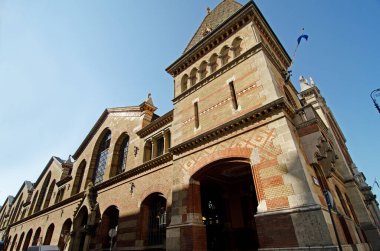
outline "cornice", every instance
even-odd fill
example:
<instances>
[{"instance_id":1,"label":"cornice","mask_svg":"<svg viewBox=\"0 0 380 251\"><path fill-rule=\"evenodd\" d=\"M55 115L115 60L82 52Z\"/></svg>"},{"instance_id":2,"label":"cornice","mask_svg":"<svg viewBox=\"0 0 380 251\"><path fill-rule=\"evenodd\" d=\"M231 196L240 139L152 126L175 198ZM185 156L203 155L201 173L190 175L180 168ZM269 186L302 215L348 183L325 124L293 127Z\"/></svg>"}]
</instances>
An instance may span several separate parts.
<instances>
[{"instance_id":1,"label":"cornice","mask_svg":"<svg viewBox=\"0 0 380 251\"><path fill-rule=\"evenodd\" d=\"M171 152L165 154L148 161L137 167L125 172L115 176L99 184L94 187L96 190L100 190L110 186L119 182L137 175L150 170L160 165L170 161L174 158Z\"/></svg>"},{"instance_id":2,"label":"cornice","mask_svg":"<svg viewBox=\"0 0 380 251\"><path fill-rule=\"evenodd\" d=\"M159 118L155 120L151 123L143 128L136 132L136 134L142 138L157 130L167 124L168 124L173 121L173 110L170 111Z\"/></svg>"},{"instance_id":3,"label":"cornice","mask_svg":"<svg viewBox=\"0 0 380 251\"><path fill-rule=\"evenodd\" d=\"M235 119L217 127L202 134L196 137L186 141L169 149L169 151L173 153L173 155L178 155L184 152L202 145L209 142L217 139L221 137L244 127L251 124L264 119L272 115L283 111L291 117L293 117L294 113L294 110L283 97L280 98L265 105L259 108L245 114Z\"/></svg>"},{"instance_id":4,"label":"cornice","mask_svg":"<svg viewBox=\"0 0 380 251\"><path fill-rule=\"evenodd\" d=\"M85 191L83 191L79 193L66 199L51 206L41 210L31 215L20 220L9 225L9 227L12 227L20 224L31 219L49 212L50 211L59 208L64 205L68 203L72 202L83 197Z\"/></svg>"},{"instance_id":5,"label":"cornice","mask_svg":"<svg viewBox=\"0 0 380 251\"><path fill-rule=\"evenodd\" d=\"M119 182L123 180L137 175L152 169L160 165L168 162L173 159L173 155L171 153L167 153L163 155L146 162L139 166L129 171L125 172L110 179L99 184L94 187L96 190L100 190L104 188L108 187ZM16 222L9 225L11 227L15 226L31 219L49 212L50 211L59 208L64 205L79 199L83 198L85 191L79 193L51 206L37 212Z\"/></svg>"},{"instance_id":6,"label":"cornice","mask_svg":"<svg viewBox=\"0 0 380 251\"><path fill-rule=\"evenodd\" d=\"M174 104L175 104L186 97L193 93L197 90L206 85L221 75L225 72L237 65L239 63L249 58L259 52L262 48L262 43L259 43L254 46L229 62L214 72L210 74L188 89L180 94L172 100Z\"/></svg>"},{"instance_id":7,"label":"cornice","mask_svg":"<svg viewBox=\"0 0 380 251\"><path fill-rule=\"evenodd\" d=\"M71 180L72 180L72 176L71 175L64 178L57 182L56 181L56 186L59 187L60 187L65 184Z\"/></svg>"}]
</instances>

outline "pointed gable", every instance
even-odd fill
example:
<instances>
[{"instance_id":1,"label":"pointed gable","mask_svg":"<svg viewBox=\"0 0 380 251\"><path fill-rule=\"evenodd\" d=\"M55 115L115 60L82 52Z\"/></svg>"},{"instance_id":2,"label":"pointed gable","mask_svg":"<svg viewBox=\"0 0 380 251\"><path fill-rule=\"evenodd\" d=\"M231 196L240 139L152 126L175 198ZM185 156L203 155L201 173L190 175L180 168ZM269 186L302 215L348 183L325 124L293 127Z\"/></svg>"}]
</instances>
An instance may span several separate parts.
<instances>
[{"instance_id":1,"label":"pointed gable","mask_svg":"<svg viewBox=\"0 0 380 251\"><path fill-rule=\"evenodd\" d=\"M208 13L204 19L184 51L184 53L191 49L195 45L206 35L211 31L221 24L231 16L242 7L242 5L233 0L223 0L220 4L215 7L215 9Z\"/></svg>"}]
</instances>

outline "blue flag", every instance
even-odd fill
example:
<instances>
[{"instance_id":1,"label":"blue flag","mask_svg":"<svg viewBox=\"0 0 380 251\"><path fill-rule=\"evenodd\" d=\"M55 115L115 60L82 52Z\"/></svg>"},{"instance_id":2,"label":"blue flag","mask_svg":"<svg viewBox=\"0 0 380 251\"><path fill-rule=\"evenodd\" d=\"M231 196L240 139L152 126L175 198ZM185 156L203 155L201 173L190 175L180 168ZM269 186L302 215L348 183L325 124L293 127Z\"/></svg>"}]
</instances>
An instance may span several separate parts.
<instances>
[{"instance_id":1,"label":"blue flag","mask_svg":"<svg viewBox=\"0 0 380 251\"><path fill-rule=\"evenodd\" d=\"M308 35L304 34L300 36L299 36L297 40L298 44L299 45L303 37L307 42L308 38Z\"/></svg>"}]
</instances>

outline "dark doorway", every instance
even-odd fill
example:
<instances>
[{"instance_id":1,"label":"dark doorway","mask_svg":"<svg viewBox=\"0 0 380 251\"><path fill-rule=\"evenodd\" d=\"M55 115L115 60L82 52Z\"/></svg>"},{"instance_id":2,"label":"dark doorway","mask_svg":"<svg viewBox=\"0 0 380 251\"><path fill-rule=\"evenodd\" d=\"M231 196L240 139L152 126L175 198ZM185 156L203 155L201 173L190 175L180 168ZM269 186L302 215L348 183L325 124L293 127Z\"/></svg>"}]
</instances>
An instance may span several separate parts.
<instances>
[{"instance_id":1,"label":"dark doorway","mask_svg":"<svg viewBox=\"0 0 380 251\"><path fill-rule=\"evenodd\" d=\"M207 246L208 250L256 250L258 247L258 241L255 221L254 216L257 211L257 199L250 164L239 161L222 161L224 162L214 164L205 168L196 178L200 181L201 187L202 219L206 226L207 238Z\"/></svg>"}]
</instances>

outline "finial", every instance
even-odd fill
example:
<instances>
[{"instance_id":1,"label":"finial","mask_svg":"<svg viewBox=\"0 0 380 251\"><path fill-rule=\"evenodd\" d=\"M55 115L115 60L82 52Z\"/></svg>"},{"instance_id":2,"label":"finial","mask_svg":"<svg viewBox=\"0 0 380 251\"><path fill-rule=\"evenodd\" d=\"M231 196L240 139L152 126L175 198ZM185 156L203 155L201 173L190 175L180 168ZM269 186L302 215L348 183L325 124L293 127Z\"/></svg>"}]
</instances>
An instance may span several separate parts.
<instances>
[{"instance_id":1,"label":"finial","mask_svg":"<svg viewBox=\"0 0 380 251\"><path fill-rule=\"evenodd\" d=\"M148 93L148 98L147 99L151 98L151 93Z\"/></svg>"},{"instance_id":2,"label":"finial","mask_svg":"<svg viewBox=\"0 0 380 251\"><path fill-rule=\"evenodd\" d=\"M310 76L309 80L310 78L310 84L311 86L315 86L315 82L314 81Z\"/></svg>"},{"instance_id":3,"label":"finial","mask_svg":"<svg viewBox=\"0 0 380 251\"><path fill-rule=\"evenodd\" d=\"M207 15L211 13L211 10L208 6L207 9Z\"/></svg>"},{"instance_id":4,"label":"finial","mask_svg":"<svg viewBox=\"0 0 380 251\"><path fill-rule=\"evenodd\" d=\"M70 164L72 163L72 155L69 155L66 161L65 162L65 163Z\"/></svg>"},{"instance_id":5,"label":"finial","mask_svg":"<svg viewBox=\"0 0 380 251\"><path fill-rule=\"evenodd\" d=\"M307 89L311 88L311 87L306 79L302 76L300 76L299 79L300 83L301 91L303 91Z\"/></svg>"}]
</instances>

